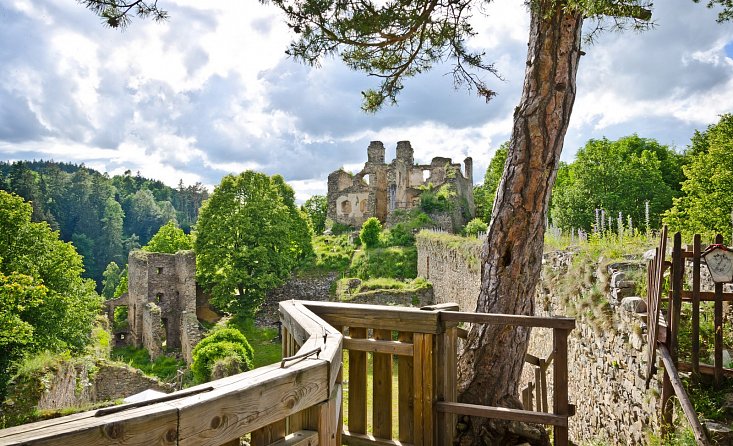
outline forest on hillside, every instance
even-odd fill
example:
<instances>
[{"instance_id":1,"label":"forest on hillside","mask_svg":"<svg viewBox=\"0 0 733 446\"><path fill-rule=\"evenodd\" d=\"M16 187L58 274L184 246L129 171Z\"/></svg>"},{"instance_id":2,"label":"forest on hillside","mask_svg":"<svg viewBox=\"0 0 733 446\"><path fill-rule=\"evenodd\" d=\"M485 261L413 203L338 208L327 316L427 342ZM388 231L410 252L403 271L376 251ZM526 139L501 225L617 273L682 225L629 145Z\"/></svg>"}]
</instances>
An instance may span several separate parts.
<instances>
[{"instance_id":1,"label":"forest on hillside","mask_svg":"<svg viewBox=\"0 0 733 446\"><path fill-rule=\"evenodd\" d=\"M83 257L84 277L95 279L99 291L105 269L111 261L123 266L127 261L127 254L132 250L144 246L163 225L172 220L185 231L189 232L196 221L201 204L208 196L208 192L202 184L185 185L180 181L177 188L172 188L159 181L132 174L129 170L122 175L111 176L80 165L50 161L19 161L14 163L0 162L0 189L16 194L32 204L32 222L46 221L53 230L58 230L62 241L72 242L78 253Z\"/></svg>"}]
</instances>

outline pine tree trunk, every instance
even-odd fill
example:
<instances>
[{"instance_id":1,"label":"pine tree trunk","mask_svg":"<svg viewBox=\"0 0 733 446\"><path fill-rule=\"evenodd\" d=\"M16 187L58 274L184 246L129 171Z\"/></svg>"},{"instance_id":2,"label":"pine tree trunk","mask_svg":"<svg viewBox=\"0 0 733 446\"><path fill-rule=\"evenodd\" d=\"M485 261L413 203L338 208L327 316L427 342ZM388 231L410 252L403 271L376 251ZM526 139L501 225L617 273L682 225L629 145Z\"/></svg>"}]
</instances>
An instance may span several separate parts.
<instances>
[{"instance_id":1,"label":"pine tree trunk","mask_svg":"<svg viewBox=\"0 0 733 446\"><path fill-rule=\"evenodd\" d=\"M576 76L580 54L580 42L583 17L580 12L565 9L565 2L558 0L536 0L531 3L531 20L526 72L521 101L515 111L512 138L507 161L494 206L488 237L482 251L482 284L476 312L534 315L534 294L540 275L544 235L551 190L555 180L564 139L576 94ZM529 330L487 325L473 325L459 359L458 384L459 400L467 403L511 407L521 407L518 397L518 386L529 338ZM511 444L518 436L537 444L547 440L531 438L540 435L540 431L533 432L515 424L487 422L475 417L460 444Z\"/></svg>"}]
</instances>

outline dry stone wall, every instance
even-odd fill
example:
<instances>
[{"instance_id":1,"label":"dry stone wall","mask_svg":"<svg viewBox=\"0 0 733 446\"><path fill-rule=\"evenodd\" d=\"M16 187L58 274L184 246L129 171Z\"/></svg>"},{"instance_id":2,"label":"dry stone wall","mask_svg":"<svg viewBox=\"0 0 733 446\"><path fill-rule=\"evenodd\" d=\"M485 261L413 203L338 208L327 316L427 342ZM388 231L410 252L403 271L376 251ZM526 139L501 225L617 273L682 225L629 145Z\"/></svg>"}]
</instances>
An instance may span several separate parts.
<instances>
[{"instance_id":1,"label":"dry stone wall","mask_svg":"<svg viewBox=\"0 0 733 446\"><path fill-rule=\"evenodd\" d=\"M634 295L634 284L630 279L629 271L642 266L640 261L608 265L608 288L600 283L600 288L607 290L605 297L609 302L608 321L601 325L582 316L576 318L576 328L569 337L569 397L577 412L570 420L570 438L577 443L604 440L609 444L645 445L648 431L659 432L658 410L661 385L656 376L652 379L648 391L645 386L647 348L645 335L646 307L644 300ZM419 236L417 241L418 253L418 275L430 280L433 285L436 303L457 302L462 311L474 311L480 287L480 268L475 266L478 262L480 249L456 245L456 240L432 236ZM567 303L551 292L552 288L544 278L538 289L536 312L540 316L567 315ZM528 354L547 359L552 351L552 332L548 329L533 329ZM544 255L545 271L554 270L556 274L565 274L574 255L570 251ZM534 380L534 369L526 364L521 387ZM552 371L547 375L550 394L552 387ZM465 252L474 252L471 259ZM551 396L548 407L552 407Z\"/></svg>"}]
</instances>

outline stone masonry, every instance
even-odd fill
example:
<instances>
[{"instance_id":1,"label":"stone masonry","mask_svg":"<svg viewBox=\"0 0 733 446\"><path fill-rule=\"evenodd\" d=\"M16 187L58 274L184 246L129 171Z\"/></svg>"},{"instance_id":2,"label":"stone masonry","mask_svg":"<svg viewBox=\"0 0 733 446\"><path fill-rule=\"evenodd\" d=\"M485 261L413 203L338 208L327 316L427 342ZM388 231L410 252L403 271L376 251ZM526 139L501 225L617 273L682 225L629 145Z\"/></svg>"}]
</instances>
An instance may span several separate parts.
<instances>
[{"instance_id":1,"label":"stone masonry","mask_svg":"<svg viewBox=\"0 0 733 446\"><path fill-rule=\"evenodd\" d=\"M180 350L187 363L191 363L191 350L200 340L202 336L196 316L199 309L203 312L210 312L206 305L201 305L200 298L197 306L197 290L195 280L195 254L191 251L180 251L175 254L153 253L142 251L134 251L129 254L128 265L128 293L107 302L109 319L113 321L115 308L123 305L128 307L129 332L122 334L125 343L137 347L143 347L147 349L152 359L164 354L166 350Z\"/></svg>"},{"instance_id":2,"label":"stone masonry","mask_svg":"<svg viewBox=\"0 0 733 446\"><path fill-rule=\"evenodd\" d=\"M583 318L578 318L569 338L568 364L570 375L568 386L570 402L576 406L576 414L570 418L570 437L576 443L602 440L610 444L625 444L634 445L647 444L646 431L660 432L658 417L661 380L653 376L648 391L645 386L646 357L647 349L645 330L646 305L644 300L632 295L633 285L628 279L627 270L640 264L625 263L609 265L609 287L608 300L611 304L611 327L601 331ZM476 257L472 259L466 254L470 249L459 252L438 238L418 237L418 275L431 281L434 288L435 303L457 302L462 311L474 311L480 287L479 249L474 249ZM565 315L565 311L558 297L546 294L550 287L543 283L538 286L537 316ZM552 330L535 328L532 332L528 353L540 358L547 358L552 351ZM566 271L573 254L568 252L546 253L543 261L561 274ZM526 363L520 389L534 378L533 369ZM552 373L548 372L548 388L552 389Z\"/></svg>"},{"instance_id":3,"label":"stone masonry","mask_svg":"<svg viewBox=\"0 0 733 446\"><path fill-rule=\"evenodd\" d=\"M444 185L450 186L455 192L454 205L448 219L450 224L444 229L452 231L463 226L475 213L473 194L472 160L469 156L464 162L464 173L461 174L461 164L454 164L450 158L436 157L427 165L414 164L414 151L409 141L397 142L396 157L388 165L385 161L385 148L382 142L372 141L367 149L368 158L362 170L355 175L340 169L331 173L328 178L328 217L333 221L359 228L369 217L377 217L382 223L387 223L389 214L398 209L410 209L419 206L422 188L431 184L436 189Z\"/></svg>"}]
</instances>

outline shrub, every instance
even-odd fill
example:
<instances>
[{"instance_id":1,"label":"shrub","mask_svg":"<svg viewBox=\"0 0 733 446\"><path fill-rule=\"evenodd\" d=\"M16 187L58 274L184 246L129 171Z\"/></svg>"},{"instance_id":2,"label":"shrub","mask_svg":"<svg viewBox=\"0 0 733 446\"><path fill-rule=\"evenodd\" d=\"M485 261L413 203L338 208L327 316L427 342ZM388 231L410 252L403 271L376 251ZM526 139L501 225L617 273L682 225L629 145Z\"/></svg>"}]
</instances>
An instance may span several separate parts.
<instances>
[{"instance_id":1,"label":"shrub","mask_svg":"<svg viewBox=\"0 0 733 446\"><path fill-rule=\"evenodd\" d=\"M475 237L479 235L477 233L486 232L488 228L487 224L479 218L474 218L465 225L464 232L465 236L471 236Z\"/></svg>"},{"instance_id":2,"label":"shrub","mask_svg":"<svg viewBox=\"0 0 733 446\"><path fill-rule=\"evenodd\" d=\"M192 369L195 381L199 383L209 381L212 376L212 370L216 362L228 358L236 358L228 360L230 363L235 361L243 371L251 370L254 351L243 334L238 330L231 328L221 328L214 331L200 342L194 349Z\"/></svg>"},{"instance_id":3,"label":"shrub","mask_svg":"<svg viewBox=\"0 0 733 446\"><path fill-rule=\"evenodd\" d=\"M372 217L367 219L362 226L360 233L360 238L366 247L367 248L374 248L378 246L379 242L379 237L382 230L382 226L380 221L376 217Z\"/></svg>"},{"instance_id":4,"label":"shrub","mask_svg":"<svg viewBox=\"0 0 733 446\"><path fill-rule=\"evenodd\" d=\"M348 234L338 236L317 236L313 238L313 247L316 257L316 268L334 271L345 271L349 266L354 250L354 245L350 242Z\"/></svg>"}]
</instances>

